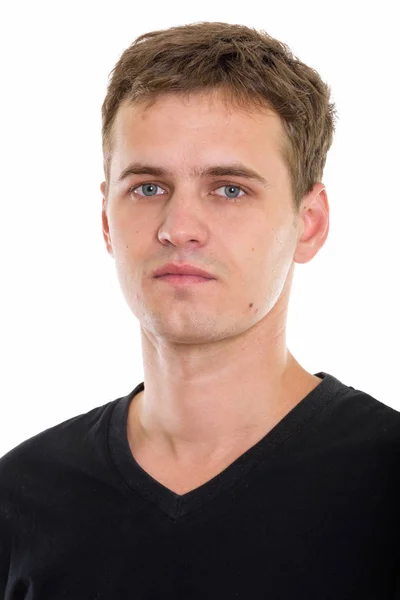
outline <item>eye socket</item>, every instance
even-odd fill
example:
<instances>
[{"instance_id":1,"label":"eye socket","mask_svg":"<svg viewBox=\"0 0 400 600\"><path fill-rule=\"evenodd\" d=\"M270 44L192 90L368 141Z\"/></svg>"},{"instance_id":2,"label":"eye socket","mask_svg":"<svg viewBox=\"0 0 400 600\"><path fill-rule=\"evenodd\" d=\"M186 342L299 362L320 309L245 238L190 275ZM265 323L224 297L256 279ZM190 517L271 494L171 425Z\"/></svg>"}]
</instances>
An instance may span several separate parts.
<instances>
[{"instance_id":1,"label":"eye socket","mask_svg":"<svg viewBox=\"0 0 400 600\"><path fill-rule=\"evenodd\" d=\"M152 183L145 183L138 186L133 187L129 189L129 193L133 192L140 196L150 196L161 195L156 193L157 188L162 189L161 187L156 184ZM140 189L140 188L147 189L148 193L144 193L142 194L136 191Z\"/></svg>"},{"instance_id":2,"label":"eye socket","mask_svg":"<svg viewBox=\"0 0 400 600\"><path fill-rule=\"evenodd\" d=\"M241 197L247 193L239 186L234 184L227 184L223 186L222 186L215 191L217 191L222 189L228 194L227 197L228 198L232 200L234 200ZM242 195L240 196L234 193L236 192L231 190L239 190L239 192L242 192ZM231 193L232 192L232 195L230 195Z\"/></svg>"}]
</instances>

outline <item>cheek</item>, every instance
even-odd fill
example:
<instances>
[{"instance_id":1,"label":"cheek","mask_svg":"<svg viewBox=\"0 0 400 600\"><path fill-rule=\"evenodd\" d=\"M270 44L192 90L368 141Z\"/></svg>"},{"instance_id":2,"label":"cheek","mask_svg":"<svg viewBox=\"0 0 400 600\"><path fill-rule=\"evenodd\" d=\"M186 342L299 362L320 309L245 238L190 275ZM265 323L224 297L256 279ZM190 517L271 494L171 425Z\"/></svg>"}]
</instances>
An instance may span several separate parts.
<instances>
[{"instance_id":1,"label":"cheek","mask_svg":"<svg viewBox=\"0 0 400 600\"><path fill-rule=\"evenodd\" d=\"M289 271L293 263L293 259L295 250L295 240L292 234L287 229L264 231L258 238L258 244L253 238L247 253L245 268L248 274L247 283L247 290L255 295L249 301L250 308L254 309L258 302L274 303L281 293L287 279Z\"/></svg>"},{"instance_id":2,"label":"cheek","mask_svg":"<svg viewBox=\"0 0 400 600\"><path fill-rule=\"evenodd\" d=\"M140 232L142 231L140 224L126 214L126 212L120 211L118 213L111 216L109 223L111 239L115 251L121 258L134 250L140 238Z\"/></svg>"}]
</instances>

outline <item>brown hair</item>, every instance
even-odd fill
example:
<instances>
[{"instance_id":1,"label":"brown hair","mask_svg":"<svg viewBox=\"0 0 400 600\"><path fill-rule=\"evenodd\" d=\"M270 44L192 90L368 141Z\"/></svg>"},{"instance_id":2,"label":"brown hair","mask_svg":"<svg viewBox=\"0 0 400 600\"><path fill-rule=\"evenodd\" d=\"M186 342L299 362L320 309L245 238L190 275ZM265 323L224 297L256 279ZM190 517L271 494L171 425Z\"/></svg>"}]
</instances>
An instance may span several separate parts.
<instances>
[{"instance_id":1,"label":"brown hair","mask_svg":"<svg viewBox=\"0 0 400 600\"><path fill-rule=\"evenodd\" d=\"M317 72L297 59L286 45L266 33L246 26L216 22L200 22L147 33L140 36L124 51L109 76L109 82L102 108L102 138L105 176L108 188L110 162L113 143L113 124L121 101L154 101L161 93L172 92L187 94L199 91L220 89L227 101L241 108L272 108L281 118L286 136L285 142L281 150L292 180L293 200L294 207L298 212L302 199L322 177L328 151L332 142L336 116L335 105L330 102L330 89Z\"/></svg>"}]
</instances>

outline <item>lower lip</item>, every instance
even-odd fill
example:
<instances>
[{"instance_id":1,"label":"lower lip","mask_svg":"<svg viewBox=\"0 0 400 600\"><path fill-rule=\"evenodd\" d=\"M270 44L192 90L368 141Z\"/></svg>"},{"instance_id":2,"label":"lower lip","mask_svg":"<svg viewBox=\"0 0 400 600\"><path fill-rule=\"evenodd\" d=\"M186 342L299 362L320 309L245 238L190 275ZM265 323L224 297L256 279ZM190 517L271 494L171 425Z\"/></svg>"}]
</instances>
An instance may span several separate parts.
<instances>
[{"instance_id":1,"label":"lower lip","mask_svg":"<svg viewBox=\"0 0 400 600\"><path fill-rule=\"evenodd\" d=\"M203 283L208 282L214 280L211 278L207 278L199 276L189 275L183 275L169 274L161 276L157 277L157 279L176 285L185 285L199 283Z\"/></svg>"}]
</instances>

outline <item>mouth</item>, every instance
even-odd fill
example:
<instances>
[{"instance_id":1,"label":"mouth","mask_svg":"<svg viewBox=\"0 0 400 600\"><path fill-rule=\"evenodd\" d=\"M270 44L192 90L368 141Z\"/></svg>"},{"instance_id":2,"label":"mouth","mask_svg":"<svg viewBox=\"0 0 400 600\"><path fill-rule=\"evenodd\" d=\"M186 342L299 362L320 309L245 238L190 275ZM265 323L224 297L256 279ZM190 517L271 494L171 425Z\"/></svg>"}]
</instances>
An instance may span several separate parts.
<instances>
[{"instance_id":1,"label":"mouth","mask_svg":"<svg viewBox=\"0 0 400 600\"><path fill-rule=\"evenodd\" d=\"M215 281L215 279L208 278L196 275L165 274L154 278L160 281L174 285L181 286L185 286L195 284L205 283Z\"/></svg>"},{"instance_id":2,"label":"mouth","mask_svg":"<svg viewBox=\"0 0 400 600\"><path fill-rule=\"evenodd\" d=\"M153 276L158 278L159 277L174 275L185 276L194 276L207 279L215 279L215 277L210 273L194 265L188 264L175 263L171 262L166 264L159 268L154 271Z\"/></svg>"}]
</instances>

